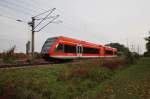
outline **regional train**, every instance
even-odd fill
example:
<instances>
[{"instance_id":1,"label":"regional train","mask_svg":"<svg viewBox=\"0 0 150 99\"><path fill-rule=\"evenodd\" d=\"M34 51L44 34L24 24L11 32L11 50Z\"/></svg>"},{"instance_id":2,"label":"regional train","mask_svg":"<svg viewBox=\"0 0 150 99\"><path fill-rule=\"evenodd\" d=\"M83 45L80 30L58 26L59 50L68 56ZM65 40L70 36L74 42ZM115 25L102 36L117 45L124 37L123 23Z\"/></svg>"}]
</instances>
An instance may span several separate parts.
<instances>
[{"instance_id":1,"label":"regional train","mask_svg":"<svg viewBox=\"0 0 150 99\"><path fill-rule=\"evenodd\" d=\"M47 39L44 44L42 48L41 53L44 59L48 60L53 59L61 59L61 60L83 58L88 58L105 57L116 57L117 51L117 49L115 48L110 47L96 44L80 40L77 40L75 39L62 36L58 36L60 37L52 37Z\"/></svg>"}]
</instances>

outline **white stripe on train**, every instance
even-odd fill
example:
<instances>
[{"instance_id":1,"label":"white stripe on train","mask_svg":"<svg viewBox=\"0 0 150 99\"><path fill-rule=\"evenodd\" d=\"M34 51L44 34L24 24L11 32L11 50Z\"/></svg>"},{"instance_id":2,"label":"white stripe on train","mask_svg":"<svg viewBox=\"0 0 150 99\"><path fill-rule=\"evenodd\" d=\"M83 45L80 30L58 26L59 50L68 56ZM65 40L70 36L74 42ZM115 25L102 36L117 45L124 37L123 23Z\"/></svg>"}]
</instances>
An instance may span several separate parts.
<instances>
[{"instance_id":1,"label":"white stripe on train","mask_svg":"<svg viewBox=\"0 0 150 99\"><path fill-rule=\"evenodd\" d=\"M53 58L57 58L66 59L79 58L92 58L105 57L118 57L116 55L110 56L62 56L58 55L60 56L56 55L58 56L50 56Z\"/></svg>"}]
</instances>

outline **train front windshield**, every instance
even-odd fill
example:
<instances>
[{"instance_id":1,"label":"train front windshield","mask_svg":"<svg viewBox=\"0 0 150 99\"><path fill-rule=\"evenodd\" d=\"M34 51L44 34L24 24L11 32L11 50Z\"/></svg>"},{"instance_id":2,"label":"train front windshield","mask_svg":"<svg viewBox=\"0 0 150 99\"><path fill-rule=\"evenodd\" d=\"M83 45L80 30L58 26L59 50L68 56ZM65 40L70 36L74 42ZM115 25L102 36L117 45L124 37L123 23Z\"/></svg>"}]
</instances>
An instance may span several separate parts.
<instances>
[{"instance_id":1,"label":"train front windshield","mask_svg":"<svg viewBox=\"0 0 150 99\"><path fill-rule=\"evenodd\" d=\"M51 47L54 43L56 40L56 38L48 38L42 48L42 49L41 53L44 54L48 54Z\"/></svg>"}]
</instances>

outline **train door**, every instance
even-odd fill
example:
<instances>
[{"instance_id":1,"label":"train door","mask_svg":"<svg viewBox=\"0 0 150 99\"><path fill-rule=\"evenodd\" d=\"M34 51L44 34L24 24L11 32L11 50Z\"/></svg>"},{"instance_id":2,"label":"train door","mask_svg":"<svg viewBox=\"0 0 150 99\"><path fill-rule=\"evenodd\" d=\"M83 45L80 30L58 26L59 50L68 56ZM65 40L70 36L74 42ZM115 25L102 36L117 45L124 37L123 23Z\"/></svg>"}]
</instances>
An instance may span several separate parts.
<instances>
[{"instance_id":1,"label":"train door","mask_svg":"<svg viewBox=\"0 0 150 99\"><path fill-rule=\"evenodd\" d=\"M80 57L82 56L82 54L83 49L82 45L78 45L76 46L77 56Z\"/></svg>"},{"instance_id":2,"label":"train door","mask_svg":"<svg viewBox=\"0 0 150 99\"><path fill-rule=\"evenodd\" d=\"M100 56L104 56L104 48L102 47L100 47Z\"/></svg>"}]
</instances>

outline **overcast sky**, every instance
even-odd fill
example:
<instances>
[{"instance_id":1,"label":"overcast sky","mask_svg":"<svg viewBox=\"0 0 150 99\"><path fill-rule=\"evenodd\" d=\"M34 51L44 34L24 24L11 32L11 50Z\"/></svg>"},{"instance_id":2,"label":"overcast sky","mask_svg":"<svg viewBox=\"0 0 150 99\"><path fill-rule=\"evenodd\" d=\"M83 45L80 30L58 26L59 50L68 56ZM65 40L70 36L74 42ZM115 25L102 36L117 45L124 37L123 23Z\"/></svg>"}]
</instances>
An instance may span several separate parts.
<instances>
[{"instance_id":1,"label":"overcast sky","mask_svg":"<svg viewBox=\"0 0 150 99\"><path fill-rule=\"evenodd\" d=\"M150 5L150 0L0 0L0 51L6 50L15 44L17 48L17 52L25 52L25 45L27 41L31 39L31 28L27 24L27 22L31 21L31 17L49 9L56 8L52 16L59 14L61 16L56 20L61 20L64 22L60 24L51 24L35 35L35 50L40 52L42 46L45 41L48 37L59 36L61 35L82 40L88 41L99 44L106 44L112 42L118 42L127 46L127 42L131 50L137 51L138 45L140 49L140 53L143 53L145 49L145 43L144 38L149 34L147 33L150 29L150 14L149 10L150 8L149 3ZM18 19L25 21L21 22L14 21ZM43 15L39 17L44 17ZM48 22L49 20L45 21ZM38 23L38 21L35 22Z\"/></svg>"}]
</instances>

